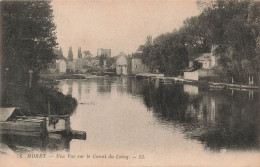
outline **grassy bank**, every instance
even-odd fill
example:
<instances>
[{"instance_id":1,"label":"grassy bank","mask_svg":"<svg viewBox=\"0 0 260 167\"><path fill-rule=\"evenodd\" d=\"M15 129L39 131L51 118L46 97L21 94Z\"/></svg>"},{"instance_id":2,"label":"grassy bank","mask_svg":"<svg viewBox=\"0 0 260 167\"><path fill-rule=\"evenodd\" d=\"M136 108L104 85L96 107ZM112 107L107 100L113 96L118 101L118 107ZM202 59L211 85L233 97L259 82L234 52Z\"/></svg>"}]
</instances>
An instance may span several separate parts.
<instances>
[{"instance_id":1,"label":"grassy bank","mask_svg":"<svg viewBox=\"0 0 260 167\"><path fill-rule=\"evenodd\" d=\"M29 110L28 114L33 115L42 114L47 115L48 113L48 101L50 104L51 115L71 115L74 111L77 106L77 100L75 99L70 95L65 95L62 93L56 90L48 88L44 86L39 86L32 89L28 89L25 94L25 99L28 100L30 109Z\"/></svg>"},{"instance_id":2,"label":"grassy bank","mask_svg":"<svg viewBox=\"0 0 260 167\"><path fill-rule=\"evenodd\" d=\"M1 101L2 107L17 107L21 110L15 115L24 115L28 116L33 115L48 115L48 102L50 103L51 115L71 115L74 111L77 106L77 100L70 95L65 95L57 90L47 87L41 84L34 84L31 89L27 86L23 86L15 84L8 83L3 90L2 95Z\"/></svg>"}]
</instances>

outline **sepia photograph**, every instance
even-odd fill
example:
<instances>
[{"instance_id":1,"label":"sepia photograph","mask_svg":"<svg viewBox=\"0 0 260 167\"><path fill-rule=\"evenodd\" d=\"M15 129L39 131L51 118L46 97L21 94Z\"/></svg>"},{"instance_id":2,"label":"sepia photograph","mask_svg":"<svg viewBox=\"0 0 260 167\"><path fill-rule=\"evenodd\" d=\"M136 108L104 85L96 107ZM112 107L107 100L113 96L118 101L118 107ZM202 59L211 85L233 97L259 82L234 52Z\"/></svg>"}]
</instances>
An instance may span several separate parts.
<instances>
[{"instance_id":1,"label":"sepia photograph","mask_svg":"<svg viewBox=\"0 0 260 167\"><path fill-rule=\"evenodd\" d=\"M260 167L260 161L260 11L260 0L255 0L0 0L0 167L94 167L98 166L125 167L151 167Z\"/></svg>"}]
</instances>

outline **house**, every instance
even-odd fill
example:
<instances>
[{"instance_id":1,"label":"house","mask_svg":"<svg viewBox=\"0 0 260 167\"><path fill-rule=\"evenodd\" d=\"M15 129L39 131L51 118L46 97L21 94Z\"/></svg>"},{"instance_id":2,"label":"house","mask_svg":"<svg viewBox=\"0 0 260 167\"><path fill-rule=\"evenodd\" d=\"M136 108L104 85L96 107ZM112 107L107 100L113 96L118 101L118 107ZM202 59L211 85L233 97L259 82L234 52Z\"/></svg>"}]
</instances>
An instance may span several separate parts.
<instances>
[{"instance_id":1,"label":"house","mask_svg":"<svg viewBox=\"0 0 260 167\"><path fill-rule=\"evenodd\" d=\"M138 54L142 54L145 47L145 45L140 45L137 50L136 53Z\"/></svg>"},{"instance_id":2,"label":"house","mask_svg":"<svg viewBox=\"0 0 260 167\"><path fill-rule=\"evenodd\" d=\"M75 62L71 61L68 61L66 62L67 66L67 72L75 72Z\"/></svg>"},{"instance_id":3,"label":"house","mask_svg":"<svg viewBox=\"0 0 260 167\"><path fill-rule=\"evenodd\" d=\"M189 66L183 70L182 69L184 79L194 80L198 80L202 78L215 76L214 71L211 69L217 65L216 60L217 57L213 54L213 49L214 51L215 47L212 47L211 53L202 53L195 56L195 58L191 58L189 62ZM194 62L198 62L202 64L202 66L200 69L196 69L192 66L196 63Z\"/></svg>"},{"instance_id":4,"label":"house","mask_svg":"<svg viewBox=\"0 0 260 167\"><path fill-rule=\"evenodd\" d=\"M149 70L146 66L146 65L143 64L141 59L139 58L132 58L131 62L132 66L131 70L132 68L131 74L136 75L134 74L145 73L149 72Z\"/></svg>"},{"instance_id":5,"label":"house","mask_svg":"<svg viewBox=\"0 0 260 167\"><path fill-rule=\"evenodd\" d=\"M58 59L57 61L56 59L56 71L60 73L66 73L67 67L66 61L62 59Z\"/></svg>"},{"instance_id":6,"label":"house","mask_svg":"<svg viewBox=\"0 0 260 167\"><path fill-rule=\"evenodd\" d=\"M215 56L211 53L201 53L203 54L199 54L198 57L195 58L195 61L202 63L202 69L209 69L215 66L216 64Z\"/></svg>"},{"instance_id":7,"label":"house","mask_svg":"<svg viewBox=\"0 0 260 167\"><path fill-rule=\"evenodd\" d=\"M122 55L118 57L116 61L116 74L119 75L127 75L127 60L126 56Z\"/></svg>"}]
</instances>

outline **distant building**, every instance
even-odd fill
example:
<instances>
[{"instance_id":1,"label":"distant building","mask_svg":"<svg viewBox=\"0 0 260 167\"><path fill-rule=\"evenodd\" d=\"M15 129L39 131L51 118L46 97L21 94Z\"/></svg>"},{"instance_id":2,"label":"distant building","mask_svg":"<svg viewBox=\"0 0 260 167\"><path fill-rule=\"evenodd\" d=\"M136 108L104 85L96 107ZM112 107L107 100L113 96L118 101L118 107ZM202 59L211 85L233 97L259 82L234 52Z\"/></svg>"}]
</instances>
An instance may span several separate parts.
<instances>
[{"instance_id":1,"label":"distant building","mask_svg":"<svg viewBox=\"0 0 260 167\"><path fill-rule=\"evenodd\" d=\"M142 54L145 47L145 45L140 45L137 50L136 53L141 54Z\"/></svg>"},{"instance_id":2,"label":"distant building","mask_svg":"<svg viewBox=\"0 0 260 167\"><path fill-rule=\"evenodd\" d=\"M211 69L217 65L216 57L213 53L214 47L212 47L211 53L203 53L196 55L196 57L195 58L191 58L189 62L189 67L181 71L185 72L183 73L184 79L197 80L204 77L214 76L214 71ZM193 68L194 61L195 62L199 62L202 64L202 68L197 70Z\"/></svg>"},{"instance_id":3,"label":"distant building","mask_svg":"<svg viewBox=\"0 0 260 167\"><path fill-rule=\"evenodd\" d=\"M66 64L67 62L67 72L75 72L75 62L71 61L67 61Z\"/></svg>"},{"instance_id":4,"label":"distant building","mask_svg":"<svg viewBox=\"0 0 260 167\"><path fill-rule=\"evenodd\" d=\"M116 74L119 75L127 75L127 60L126 56L120 56L116 61Z\"/></svg>"},{"instance_id":5,"label":"distant building","mask_svg":"<svg viewBox=\"0 0 260 167\"><path fill-rule=\"evenodd\" d=\"M103 55L108 57L109 59L111 56L111 49L105 49L101 48L97 50L97 56L99 56Z\"/></svg>"},{"instance_id":6,"label":"distant building","mask_svg":"<svg viewBox=\"0 0 260 167\"><path fill-rule=\"evenodd\" d=\"M66 61L62 59L58 59L60 60L56 60L56 68L57 72L62 73L66 73L67 67Z\"/></svg>"},{"instance_id":7,"label":"distant building","mask_svg":"<svg viewBox=\"0 0 260 167\"><path fill-rule=\"evenodd\" d=\"M131 67L132 71L131 70L132 75L133 75L141 73L145 73L150 71L149 70L146 66L146 65L143 64L141 59L139 58L132 58L132 64L131 62L132 66L132 69Z\"/></svg>"},{"instance_id":8,"label":"distant building","mask_svg":"<svg viewBox=\"0 0 260 167\"><path fill-rule=\"evenodd\" d=\"M215 56L212 55L212 53L203 53L199 55L197 55L199 56L195 58L195 61L202 63L202 68L205 69L209 69L215 66L216 64Z\"/></svg>"}]
</instances>

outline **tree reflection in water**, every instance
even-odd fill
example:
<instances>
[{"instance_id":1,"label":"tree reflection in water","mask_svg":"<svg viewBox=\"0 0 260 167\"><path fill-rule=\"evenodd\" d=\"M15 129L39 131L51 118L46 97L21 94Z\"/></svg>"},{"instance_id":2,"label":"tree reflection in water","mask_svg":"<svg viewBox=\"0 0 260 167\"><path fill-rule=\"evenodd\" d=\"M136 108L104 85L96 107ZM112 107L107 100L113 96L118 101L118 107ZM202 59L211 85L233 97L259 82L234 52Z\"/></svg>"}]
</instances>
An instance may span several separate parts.
<instances>
[{"instance_id":1,"label":"tree reflection in water","mask_svg":"<svg viewBox=\"0 0 260 167\"><path fill-rule=\"evenodd\" d=\"M137 93L143 96L144 103L150 111L154 112L154 115L160 122L170 124L172 125L184 133L187 138L195 139L201 141L204 145L206 149L214 150L227 149L240 150L255 149L259 149L259 115L258 92L253 92L253 96L249 96L252 92L236 90L203 90L193 85L185 85L176 83L167 85L163 84L158 85L156 80L133 80L131 83L133 88L132 93Z\"/></svg>"}]
</instances>

